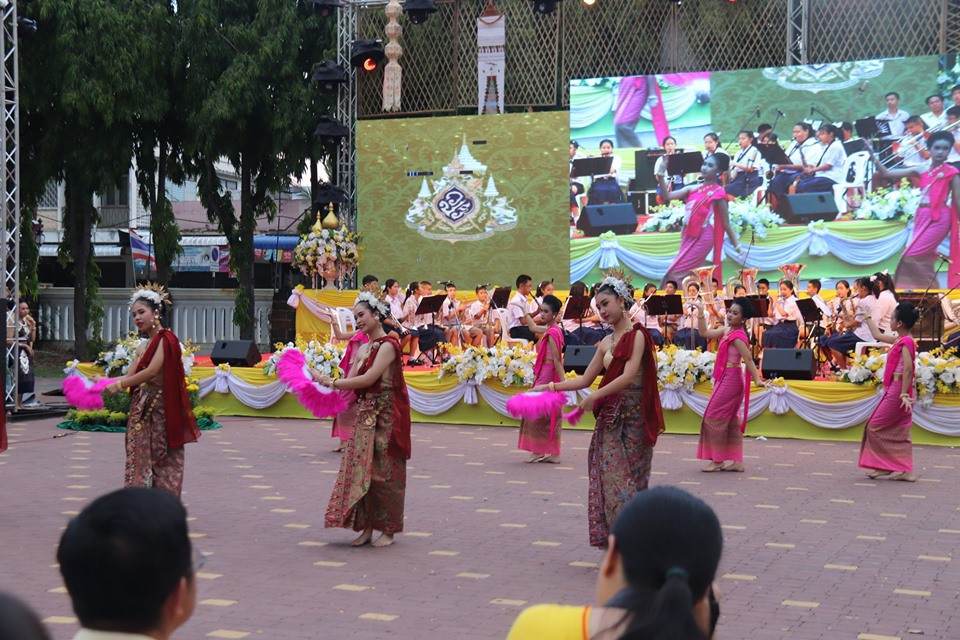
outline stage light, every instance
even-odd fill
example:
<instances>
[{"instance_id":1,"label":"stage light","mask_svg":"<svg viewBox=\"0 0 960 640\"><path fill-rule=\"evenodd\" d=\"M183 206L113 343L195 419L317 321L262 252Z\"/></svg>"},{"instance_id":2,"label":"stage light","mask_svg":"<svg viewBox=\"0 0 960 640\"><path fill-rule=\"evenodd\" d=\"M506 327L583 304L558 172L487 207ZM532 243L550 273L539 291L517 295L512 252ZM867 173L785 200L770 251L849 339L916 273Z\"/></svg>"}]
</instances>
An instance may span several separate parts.
<instances>
[{"instance_id":1,"label":"stage light","mask_svg":"<svg viewBox=\"0 0 960 640\"><path fill-rule=\"evenodd\" d=\"M554 13L556 10L558 0L534 0L534 12L545 15Z\"/></svg>"},{"instance_id":2,"label":"stage light","mask_svg":"<svg viewBox=\"0 0 960 640\"><path fill-rule=\"evenodd\" d=\"M380 39L358 39L353 42L351 48L351 65L355 67L361 67L366 71L373 71L385 58L383 47Z\"/></svg>"},{"instance_id":3,"label":"stage light","mask_svg":"<svg viewBox=\"0 0 960 640\"><path fill-rule=\"evenodd\" d=\"M17 18L17 23L18 33L29 36L35 34L37 31L37 24L36 20L26 17L21 16Z\"/></svg>"},{"instance_id":4,"label":"stage light","mask_svg":"<svg viewBox=\"0 0 960 640\"><path fill-rule=\"evenodd\" d=\"M406 0L403 6L403 12L409 16L411 22L416 25L422 24L428 19L430 14L436 12L437 8L434 0Z\"/></svg>"},{"instance_id":5,"label":"stage light","mask_svg":"<svg viewBox=\"0 0 960 640\"><path fill-rule=\"evenodd\" d=\"M312 80L317 83L324 89L328 91L335 89L337 85L342 84L346 81L346 74L344 69L331 60L324 60L314 68Z\"/></svg>"},{"instance_id":6,"label":"stage light","mask_svg":"<svg viewBox=\"0 0 960 640\"><path fill-rule=\"evenodd\" d=\"M334 14L338 8L342 7L344 5L338 0L311 0L313 7L314 13L319 16L325 18Z\"/></svg>"},{"instance_id":7,"label":"stage light","mask_svg":"<svg viewBox=\"0 0 960 640\"><path fill-rule=\"evenodd\" d=\"M326 147L337 146L341 140L349 135L349 128L332 116L324 116L320 118L314 132L314 136L319 139L322 145Z\"/></svg>"},{"instance_id":8,"label":"stage light","mask_svg":"<svg viewBox=\"0 0 960 640\"><path fill-rule=\"evenodd\" d=\"M583 0L583 3L587 6L592 6L595 4L596 0Z\"/></svg>"}]
</instances>

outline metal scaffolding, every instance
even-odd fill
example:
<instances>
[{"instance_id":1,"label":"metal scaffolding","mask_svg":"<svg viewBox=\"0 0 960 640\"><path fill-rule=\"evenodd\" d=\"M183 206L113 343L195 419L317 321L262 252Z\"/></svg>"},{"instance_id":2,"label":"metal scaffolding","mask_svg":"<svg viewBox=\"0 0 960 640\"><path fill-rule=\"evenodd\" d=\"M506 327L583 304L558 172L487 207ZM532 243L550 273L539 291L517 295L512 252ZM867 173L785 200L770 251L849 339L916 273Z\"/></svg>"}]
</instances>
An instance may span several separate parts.
<instances>
[{"instance_id":1,"label":"metal scaffolding","mask_svg":"<svg viewBox=\"0 0 960 640\"><path fill-rule=\"evenodd\" d=\"M0 55L3 67L3 103L2 126L3 154L2 169L3 191L2 199L3 231L3 242L0 248L0 260L3 264L3 296L6 302L6 335L16 335L18 323L19 291L20 203L19 180L19 106L17 32L17 6L14 1L2 8L2 33L0 37ZM19 342L14 340L6 344L3 368L5 375L5 404L15 406L18 392L16 371L20 353Z\"/></svg>"},{"instance_id":2,"label":"metal scaffolding","mask_svg":"<svg viewBox=\"0 0 960 640\"><path fill-rule=\"evenodd\" d=\"M346 0L337 12L337 63L346 71L346 82L339 85L336 108L336 118L348 128L348 136L341 141L337 151L336 170L337 185L345 192L347 201L341 206L339 218L350 230L357 230L356 175L356 137L357 111L357 71L350 63L352 42L357 38L357 7L361 5L350 0Z\"/></svg>"}]
</instances>

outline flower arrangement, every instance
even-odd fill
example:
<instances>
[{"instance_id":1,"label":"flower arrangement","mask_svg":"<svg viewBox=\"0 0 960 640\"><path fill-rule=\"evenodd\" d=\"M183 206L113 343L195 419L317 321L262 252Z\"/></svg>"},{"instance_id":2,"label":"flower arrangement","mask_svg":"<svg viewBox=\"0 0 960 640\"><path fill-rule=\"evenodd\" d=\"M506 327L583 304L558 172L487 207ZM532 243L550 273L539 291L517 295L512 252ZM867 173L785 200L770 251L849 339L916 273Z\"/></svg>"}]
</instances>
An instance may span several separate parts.
<instances>
[{"instance_id":1,"label":"flower arrangement","mask_svg":"<svg viewBox=\"0 0 960 640\"><path fill-rule=\"evenodd\" d=\"M696 383L706 381L712 376L716 355L710 352L704 352L699 349L694 351L681 349L674 345L669 345L658 351L657 355L658 365L658 384L661 389L671 389L676 390L683 387L690 391Z\"/></svg>"},{"instance_id":2,"label":"flower arrangement","mask_svg":"<svg viewBox=\"0 0 960 640\"><path fill-rule=\"evenodd\" d=\"M522 346L507 346L499 343L491 348L469 347L463 349L449 345L444 345L451 357L440 368L438 378L455 375L461 383L471 382L480 384L489 379L498 379L504 387L517 386L532 386L534 381L534 364L537 356L533 350Z\"/></svg>"},{"instance_id":3,"label":"flower arrangement","mask_svg":"<svg viewBox=\"0 0 960 640\"><path fill-rule=\"evenodd\" d=\"M960 394L960 359L955 348L945 351L939 348L931 351L918 353L915 362L915 384L919 405L928 405L932 403L934 394ZM888 354L874 350L867 354L854 358L850 368L842 377L842 381L873 386L882 384L883 372Z\"/></svg>"},{"instance_id":4,"label":"flower arrangement","mask_svg":"<svg viewBox=\"0 0 960 640\"><path fill-rule=\"evenodd\" d=\"M732 227L739 235L751 230L759 238L767 238L767 230L784 224L784 220L765 204L757 205L750 199L741 199L729 202L729 218ZM686 211L685 204L681 201L675 200L668 204L650 208L652 213L650 218L643 226L641 230L647 232L675 232L681 230Z\"/></svg>"},{"instance_id":5,"label":"flower arrangement","mask_svg":"<svg viewBox=\"0 0 960 640\"><path fill-rule=\"evenodd\" d=\"M877 220L882 221L893 220L906 222L913 218L921 199L921 191L911 186L907 180L903 180L896 188L881 188L867 194L853 213L854 220Z\"/></svg>"},{"instance_id":6,"label":"flower arrangement","mask_svg":"<svg viewBox=\"0 0 960 640\"><path fill-rule=\"evenodd\" d=\"M100 353L94 364L104 370L106 376L111 377L118 375L126 375L138 348L147 341L136 332L132 330L128 335L117 340L115 344L108 350ZM182 355L182 359L185 375L189 376L195 363L195 354L200 349L189 340L185 343L180 343ZM72 362L68 362L68 368Z\"/></svg>"},{"instance_id":7,"label":"flower arrangement","mask_svg":"<svg viewBox=\"0 0 960 640\"><path fill-rule=\"evenodd\" d=\"M318 275L328 277L337 272L341 280L355 269L359 260L359 252L362 233L349 231L345 226L332 230L323 228L318 221L308 234L302 236L293 253L293 264L306 276L314 278Z\"/></svg>"},{"instance_id":8,"label":"flower arrangement","mask_svg":"<svg viewBox=\"0 0 960 640\"><path fill-rule=\"evenodd\" d=\"M307 341L298 335L294 342L284 344L279 342L275 344L275 351L266 362L263 367L263 373L267 376L276 376L276 370L280 357L285 350L292 349L298 350L303 354L308 366L332 378L342 377L339 367L345 348L345 343L332 344L315 340Z\"/></svg>"}]
</instances>

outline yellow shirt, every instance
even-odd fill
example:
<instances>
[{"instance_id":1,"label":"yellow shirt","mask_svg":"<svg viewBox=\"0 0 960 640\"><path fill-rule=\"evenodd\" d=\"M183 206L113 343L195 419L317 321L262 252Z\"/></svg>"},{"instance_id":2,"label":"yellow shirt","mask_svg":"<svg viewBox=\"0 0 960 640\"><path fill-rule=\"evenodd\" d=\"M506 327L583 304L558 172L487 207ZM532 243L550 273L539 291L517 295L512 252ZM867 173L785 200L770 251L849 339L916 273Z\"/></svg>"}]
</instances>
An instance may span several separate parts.
<instances>
[{"instance_id":1,"label":"yellow shirt","mask_svg":"<svg viewBox=\"0 0 960 640\"><path fill-rule=\"evenodd\" d=\"M528 608L521 613L512 626L506 640L590 640L589 629L590 606L569 606L549 604L542 604Z\"/></svg>"}]
</instances>

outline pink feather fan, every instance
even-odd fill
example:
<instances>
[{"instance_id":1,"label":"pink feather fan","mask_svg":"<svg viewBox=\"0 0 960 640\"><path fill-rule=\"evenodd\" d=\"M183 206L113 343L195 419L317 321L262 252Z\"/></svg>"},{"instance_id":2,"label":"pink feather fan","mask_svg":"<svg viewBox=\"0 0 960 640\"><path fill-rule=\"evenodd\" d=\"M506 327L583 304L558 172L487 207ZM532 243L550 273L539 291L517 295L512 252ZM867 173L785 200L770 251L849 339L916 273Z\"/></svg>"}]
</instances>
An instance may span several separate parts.
<instances>
[{"instance_id":1,"label":"pink feather fan","mask_svg":"<svg viewBox=\"0 0 960 640\"><path fill-rule=\"evenodd\" d=\"M105 408L101 392L106 386L114 381L108 378L102 378L95 382L79 375L70 375L63 381L62 388L65 398L69 404L81 410L97 410Z\"/></svg>"},{"instance_id":2,"label":"pink feather fan","mask_svg":"<svg viewBox=\"0 0 960 640\"><path fill-rule=\"evenodd\" d=\"M281 355L277 364L277 375L286 385L289 391L296 396L302 405L318 418L326 418L331 417L347 409L348 405L340 393L332 389L317 384L312 377L304 355L296 349L289 349Z\"/></svg>"},{"instance_id":3,"label":"pink feather fan","mask_svg":"<svg viewBox=\"0 0 960 640\"><path fill-rule=\"evenodd\" d=\"M581 408L578 407L571 412L563 414L563 419L568 421L571 426L575 426L579 422L582 417L584 412Z\"/></svg>"},{"instance_id":4,"label":"pink feather fan","mask_svg":"<svg viewBox=\"0 0 960 640\"><path fill-rule=\"evenodd\" d=\"M565 395L560 392L544 391L546 392L528 392L515 395L506 402L506 409L513 418L528 419L535 419L545 416L555 415L565 403L566 399Z\"/></svg>"}]
</instances>

